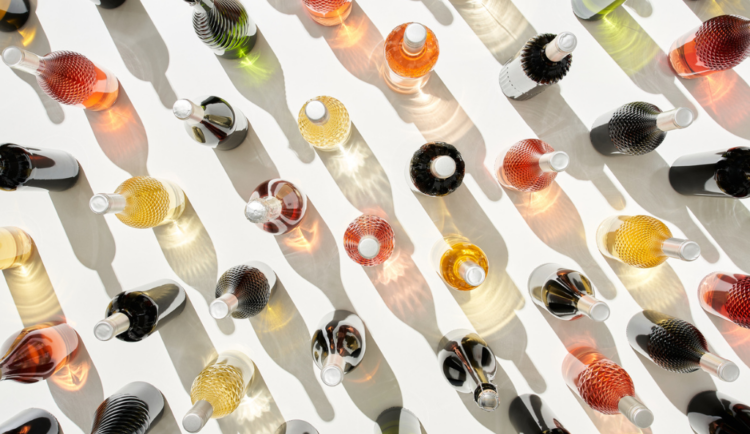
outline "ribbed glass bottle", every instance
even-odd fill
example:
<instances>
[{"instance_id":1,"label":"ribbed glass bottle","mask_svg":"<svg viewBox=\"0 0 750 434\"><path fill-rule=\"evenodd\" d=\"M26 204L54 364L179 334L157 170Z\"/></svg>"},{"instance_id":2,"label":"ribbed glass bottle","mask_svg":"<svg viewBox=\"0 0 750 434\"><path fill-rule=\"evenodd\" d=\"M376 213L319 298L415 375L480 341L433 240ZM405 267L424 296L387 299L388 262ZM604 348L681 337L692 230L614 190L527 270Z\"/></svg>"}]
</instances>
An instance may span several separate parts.
<instances>
[{"instance_id":1,"label":"ribbed glass bottle","mask_svg":"<svg viewBox=\"0 0 750 434\"><path fill-rule=\"evenodd\" d=\"M257 315L266 308L277 280L276 273L267 265L258 261L253 261L230 268L219 278L215 290L215 299L209 307L210 314L217 319L223 319L230 315L236 319L245 319Z\"/></svg>"},{"instance_id":2,"label":"ribbed glass bottle","mask_svg":"<svg viewBox=\"0 0 750 434\"><path fill-rule=\"evenodd\" d=\"M420 147L413 155L406 167L406 180L412 191L432 197L445 196L455 191L461 186L465 173L465 162L460 153L453 145L443 142L431 142Z\"/></svg>"},{"instance_id":3,"label":"ribbed glass bottle","mask_svg":"<svg viewBox=\"0 0 750 434\"><path fill-rule=\"evenodd\" d=\"M337 150L346 144L351 137L352 125L349 114L345 106L337 99L327 96L319 96L306 102L300 110L298 117L298 125L301 135L311 146L323 151Z\"/></svg>"},{"instance_id":4,"label":"ribbed glass bottle","mask_svg":"<svg viewBox=\"0 0 750 434\"><path fill-rule=\"evenodd\" d=\"M553 34L541 34L529 39L521 50L503 66L500 75L500 85L503 92L509 98L519 101L527 100L537 95L552 85L560 81L568 74L572 61L572 52L577 45L577 38L571 32L563 32L557 35Z\"/></svg>"},{"instance_id":5,"label":"ribbed glass bottle","mask_svg":"<svg viewBox=\"0 0 750 434\"><path fill-rule=\"evenodd\" d=\"M321 370L320 375L322 381L327 385L333 387L342 383L345 375L349 373L360 365L365 356L366 348L366 336L365 327L360 317L353 313L341 309L328 314L322 318L312 337L311 346L312 357L317 367Z\"/></svg>"},{"instance_id":6,"label":"ribbed glass bottle","mask_svg":"<svg viewBox=\"0 0 750 434\"><path fill-rule=\"evenodd\" d=\"M437 62L440 52L437 39L433 31L421 24L412 22L400 25L393 30L387 37L384 44L385 62L384 76L387 84L395 91L402 93L414 93L423 87L429 79L430 73Z\"/></svg>"},{"instance_id":7,"label":"ribbed glass bottle","mask_svg":"<svg viewBox=\"0 0 750 434\"><path fill-rule=\"evenodd\" d=\"M352 4L352 0L302 0L303 5L310 16L315 22L325 26L333 26L342 24L351 13Z\"/></svg>"},{"instance_id":8,"label":"ribbed glass bottle","mask_svg":"<svg viewBox=\"0 0 750 434\"><path fill-rule=\"evenodd\" d=\"M163 411L165 404L164 398L159 390L150 384L143 382L134 382L125 386L103 401L97 409L94 415L94 419L91 430L91 434L145 434L156 419Z\"/></svg>"},{"instance_id":9,"label":"ribbed glass bottle","mask_svg":"<svg viewBox=\"0 0 750 434\"><path fill-rule=\"evenodd\" d=\"M568 167L569 157L565 152L554 150L549 144L537 139L527 139L516 143L500 153L496 159L494 167L495 176L501 185L510 189L527 192L537 192L550 186L555 179L558 173L563 171Z\"/></svg>"},{"instance_id":10,"label":"ribbed glass bottle","mask_svg":"<svg viewBox=\"0 0 750 434\"><path fill-rule=\"evenodd\" d=\"M750 407L733 398L716 391L704 391L694 396L689 403L687 409L687 418L694 434L741 434L750 433Z\"/></svg>"},{"instance_id":11,"label":"ribbed glass bottle","mask_svg":"<svg viewBox=\"0 0 750 434\"><path fill-rule=\"evenodd\" d=\"M28 148L13 144L1 144L0 149L0 190L7 191L23 190L27 188L39 188L51 191L64 191L74 186L79 178L80 166L77 160L70 154L62 150Z\"/></svg>"},{"instance_id":12,"label":"ribbed glass bottle","mask_svg":"<svg viewBox=\"0 0 750 434\"><path fill-rule=\"evenodd\" d=\"M193 27L199 39L217 55L224 58L233 59L242 58L251 51L257 41L257 27L255 23L250 17L241 2L237 0L184 0L194 8L193 21Z\"/></svg>"},{"instance_id":13,"label":"ribbed glass bottle","mask_svg":"<svg viewBox=\"0 0 750 434\"><path fill-rule=\"evenodd\" d=\"M106 194L102 193L94 195L89 202L90 209L97 214L109 214L114 213L118 219L128 226L136 228L150 228L176 221L182 214L186 205L185 196L181 188L171 181L145 176L129 178L116 189L114 194Z\"/></svg>"}]
</instances>

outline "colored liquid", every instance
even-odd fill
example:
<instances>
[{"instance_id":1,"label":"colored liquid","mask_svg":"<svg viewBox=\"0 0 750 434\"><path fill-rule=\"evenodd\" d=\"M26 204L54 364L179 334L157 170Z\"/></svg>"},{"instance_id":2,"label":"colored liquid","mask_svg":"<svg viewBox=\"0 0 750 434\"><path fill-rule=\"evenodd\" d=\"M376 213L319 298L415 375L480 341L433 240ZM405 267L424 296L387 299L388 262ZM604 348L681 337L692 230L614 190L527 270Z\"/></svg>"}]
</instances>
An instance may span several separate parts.
<instances>
[{"instance_id":1,"label":"colored liquid","mask_svg":"<svg viewBox=\"0 0 750 434\"><path fill-rule=\"evenodd\" d=\"M638 268L651 268L663 263L667 258L662 249L663 242L673 236L668 228L660 221L654 218L646 216L615 216L604 221L597 230L597 243L601 254Z\"/></svg>"},{"instance_id":2,"label":"colored liquid","mask_svg":"<svg viewBox=\"0 0 750 434\"><path fill-rule=\"evenodd\" d=\"M687 406L687 416L691 427L695 434L744 434L750 432L750 407L730 397L715 391L706 391L695 395Z\"/></svg>"},{"instance_id":3,"label":"colored liquid","mask_svg":"<svg viewBox=\"0 0 750 434\"><path fill-rule=\"evenodd\" d=\"M298 124L300 132L305 140L314 147L323 150L333 150L345 144L349 139L351 135L351 122L348 111L342 103L334 98L326 96L320 96L314 99L320 101L326 106L329 117L326 123L321 125L311 122L305 113L307 103L301 108L298 118Z\"/></svg>"},{"instance_id":4,"label":"colored liquid","mask_svg":"<svg viewBox=\"0 0 750 434\"><path fill-rule=\"evenodd\" d=\"M407 53L403 47L404 34L409 23L405 23L397 27L390 33L385 42L385 53L387 64L393 72L402 77L409 78L419 78L428 74L432 69L438 60L439 50L437 39L431 30L427 28L427 37L423 48L418 54L414 55Z\"/></svg>"},{"instance_id":5,"label":"colored liquid","mask_svg":"<svg viewBox=\"0 0 750 434\"><path fill-rule=\"evenodd\" d=\"M344 311L335 311L324 318L319 325L318 329L313 334L311 347L312 357L316 365L321 369L325 366L326 360L332 353L344 359L343 373L348 373L358 366L364 358L366 346L364 332L365 328L361 319L355 314Z\"/></svg>"},{"instance_id":6,"label":"colored liquid","mask_svg":"<svg viewBox=\"0 0 750 434\"><path fill-rule=\"evenodd\" d=\"M572 5L574 13L580 18L586 20L599 20L611 12L625 2L625 0L572 0Z\"/></svg>"},{"instance_id":7,"label":"colored liquid","mask_svg":"<svg viewBox=\"0 0 750 434\"><path fill-rule=\"evenodd\" d=\"M0 31L7 32L14 32L20 29L27 21L30 15L30 4L29 0L0 0Z\"/></svg>"},{"instance_id":8,"label":"colored liquid","mask_svg":"<svg viewBox=\"0 0 750 434\"><path fill-rule=\"evenodd\" d=\"M242 58L251 51L257 40L257 27L242 4L236 0L213 0L209 2L199 0L194 9L193 24L194 29L199 39L211 49L217 55L224 58L233 59Z\"/></svg>"},{"instance_id":9,"label":"colored liquid","mask_svg":"<svg viewBox=\"0 0 750 434\"><path fill-rule=\"evenodd\" d=\"M711 273L699 285L699 298L702 308L710 313L721 317L745 328L750 328L750 276L739 274Z\"/></svg>"},{"instance_id":10,"label":"colored liquid","mask_svg":"<svg viewBox=\"0 0 750 434\"><path fill-rule=\"evenodd\" d=\"M480 266L484 271L486 276L489 270L489 263L487 258L483 251L477 246L469 242L447 239L443 242L439 242L438 246L444 246L444 252L439 256L438 273L449 286L462 291L472 290L478 287L470 285L461 275L460 271L462 264L470 261Z\"/></svg>"},{"instance_id":11,"label":"colored liquid","mask_svg":"<svg viewBox=\"0 0 750 434\"><path fill-rule=\"evenodd\" d=\"M120 194L124 196L127 204L124 210L116 214L117 218L125 224L135 228L150 228L174 221L180 217L185 207L185 196L181 189L169 181L148 177L134 177L127 180L116 189L115 194Z\"/></svg>"},{"instance_id":12,"label":"colored liquid","mask_svg":"<svg viewBox=\"0 0 750 434\"><path fill-rule=\"evenodd\" d=\"M37 72L37 80L41 88L52 98L63 104L72 105L94 111L106 110L112 106L118 97L119 89L119 82L113 74L97 66L84 56L77 53L65 51L58 51L41 58L40 68Z\"/></svg>"},{"instance_id":13,"label":"colored liquid","mask_svg":"<svg viewBox=\"0 0 750 434\"><path fill-rule=\"evenodd\" d=\"M332 26L340 24L348 17L351 11L352 4L352 0L303 0L303 4L313 20L322 25L328 26Z\"/></svg>"},{"instance_id":14,"label":"colored liquid","mask_svg":"<svg viewBox=\"0 0 750 434\"><path fill-rule=\"evenodd\" d=\"M577 393L591 408L605 414L619 414L618 405L620 399L626 396L634 396L635 392L632 380L624 369L591 348L582 347L573 350L566 356L563 362L563 373L569 387Z\"/></svg>"},{"instance_id":15,"label":"colored liquid","mask_svg":"<svg viewBox=\"0 0 750 434\"><path fill-rule=\"evenodd\" d=\"M272 179L259 185L251 195L250 200L268 197L274 197L281 202L281 212L278 217L267 222L256 224L262 229L267 232L277 235L288 233L298 227L305 215L307 204L307 199L305 195L290 182L279 179Z\"/></svg>"},{"instance_id":16,"label":"colored liquid","mask_svg":"<svg viewBox=\"0 0 750 434\"><path fill-rule=\"evenodd\" d=\"M0 270L6 269L22 265L30 258L33 247L33 242L26 232L18 228L12 227L0 227Z\"/></svg>"},{"instance_id":17,"label":"colored liquid","mask_svg":"<svg viewBox=\"0 0 750 434\"><path fill-rule=\"evenodd\" d=\"M414 154L409 164L408 171L408 179L416 190L421 193L430 196L443 196L452 193L461 186L465 173L465 163L459 151L452 145L442 142L432 142L421 146ZM454 160L456 164L456 169L454 174L447 178L439 178L434 175L431 170L431 165L434 160L442 156L447 156Z\"/></svg>"},{"instance_id":18,"label":"colored liquid","mask_svg":"<svg viewBox=\"0 0 750 434\"><path fill-rule=\"evenodd\" d=\"M354 220L349 226L345 232L344 237L344 247L349 257L360 265L369 266L379 265L386 261L391 255L393 251L395 243L395 236L391 227L388 222L378 217L369 215L363 215ZM380 249L377 255L370 259L363 257L359 252L359 244L363 237L372 237L379 243Z\"/></svg>"},{"instance_id":19,"label":"colored liquid","mask_svg":"<svg viewBox=\"0 0 750 434\"><path fill-rule=\"evenodd\" d=\"M77 353L79 339L77 333L68 325L63 323L58 325L44 324L25 328L8 339L0 348L1 357L0 362L1 380L12 380L22 383L34 383L48 378L68 364Z\"/></svg>"},{"instance_id":20,"label":"colored liquid","mask_svg":"<svg viewBox=\"0 0 750 434\"><path fill-rule=\"evenodd\" d=\"M582 274L576 271L560 268L554 264L547 264L534 271L529 280L530 293L535 303L543 307L558 318L565 320L575 320L584 315L579 312L577 305L580 298L587 295L593 297L594 291L591 282Z\"/></svg>"},{"instance_id":21,"label":"colored liquid","mask_svg":"<svg viewBox=\"0 0 750 434\"><path fill-rule=\"evenodd\" d=\"M699 330L688 322L651 310L646 310L632 317L627 327L627 335L630 343L633 348L662 368L671 372L688 373L699 370L701 357L708 352L707 342Z\"/></svg>"},{"instance_id":22,"label":"colored liquid","mask_svg":"<svg viewBox=\"0 0 750 434\"><path fill-rule=\"evenodd\" d=\"M554 152L553 148L543 141L536 139L527 139L519 142L510 147L505 153L500 155L496 162L496 177L502 186L521 191L535 192L546 188L553 182L557 175L554 171L546 172L542 170L539 164L539 159L545 154Z\"/></svg>"},{"instance_id":23,"label":"colored liquid","mask_svg":"<svg viewBox=\"0 0 750 434\"><path fill-rule=\"evenodd\" d=\"M35 408L30 408L21 412L3 423L0 423L0 433L5 434L62 434L62 430L56 418L50 413L44 410Z\"/></svg>"},{"instance_id":24,"label":"colored liquid","mask_svg":"<svg viewBox=\"0 0 750 434\"><path fill-rule=\"evenodd\" d=\"M677 74L683 78L690 79L708 75L716 72L733 68L743 61L750 53L750 20L739 16L731 15L721 15L708 20L696 29L692 30L676 40L670 49L669 57L671 65Z\"/></svg>"},{"instance_id":25,"label":"colored liquid","mask_svg":"<svg viewBox=\"0 0 750 434\"><path fill-rule=\"evenodd\" d=\"M248 385L253 375L254 369L251 362L244 360L246 358L233 355L229 353L221 354L216 363L205 368L195 379L191 388L191 399L193 404L201 400L209 402L213 408L212 418L217 419L231 414L238 406L246 391Z\"/></svg>"}]
</instances>

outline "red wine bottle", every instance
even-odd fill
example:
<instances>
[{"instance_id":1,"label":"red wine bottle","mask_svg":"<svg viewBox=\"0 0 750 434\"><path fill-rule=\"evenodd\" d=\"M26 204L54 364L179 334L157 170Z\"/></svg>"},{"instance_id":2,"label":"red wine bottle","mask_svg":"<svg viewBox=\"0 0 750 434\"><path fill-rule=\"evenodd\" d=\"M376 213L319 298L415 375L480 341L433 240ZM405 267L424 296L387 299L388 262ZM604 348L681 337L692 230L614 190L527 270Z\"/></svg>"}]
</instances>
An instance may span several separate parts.
<instances>
[{"instance_id":1,"label":"red wine bottle","mask_svg":"<svg viewBox=\"0 0 750 434\"><path fill-rule=\"evenodd\" d=\"M165 404L164 398L160 391L150 384L143 382L134 382L125 386L103 401L96 410L90 434L142 434L147 432L156 419L163 411Z\"/></svg>"}]
</instances>

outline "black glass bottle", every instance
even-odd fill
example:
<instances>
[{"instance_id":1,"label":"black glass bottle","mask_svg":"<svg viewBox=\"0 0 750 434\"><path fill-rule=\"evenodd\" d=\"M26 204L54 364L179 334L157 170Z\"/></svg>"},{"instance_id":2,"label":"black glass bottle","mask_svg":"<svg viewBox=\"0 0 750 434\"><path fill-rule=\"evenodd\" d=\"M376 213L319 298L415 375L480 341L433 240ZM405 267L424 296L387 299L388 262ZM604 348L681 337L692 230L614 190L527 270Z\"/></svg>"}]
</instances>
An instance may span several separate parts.
<instances>
[{"instance_id":1,"label":"black glass bottle","mask_svg":"<svg viewBox=\"0 0 750 434\"><path fill-rule=\"evenodd\" d=\"M43 409L29 408L19 413L5 422L0 424L0 434L64 434L57 419L50 413Z\"/></svg>"},{"instance_id":2,"label":"black glass bottle","mask_svg":"<svg viewBox=\"0 0 750 434\"><path fill-rule=\"evenodd\" d=\"M205 44L217 55L224 58L233 59L241 58L251 51L257 40L257 27L255 23L250 17L242 3L238 0L184 0L194 8L193 25L196 35Z\"/></svg>"},{"instance_id":3,"label":"black glass bottle","mask_svg":"<svg viewBox=\"0 0 750 434\"><path fill-rule=\"evenodd\" d=\"M695 434L745 434L750 433L750 407L724 394L714 391L705 391L693 396L687 408L687 414L690 425Z\"/></svg>"},{"instance_id":4,"label":"black glass bottle","mask_svg":"<svg viewBox=\"0 0 750 434\"><path fill-rule=\"evenodd\" d=\"M526 394L514 398L509 407L509 416L511 423L518 434L571 434L563 426L546 403L538 395L530 394Z\"/></svg>"},{"instance_id":5,"label":"black glass bottle","mask_svg":"<svg viewBox=\"0 0 750 434\"><path fill-rule=\"evenodd\" d=\"M365 327L360 317L351 312L338 310L328 314L321 320L317 329L312 336L311 351L314 362L321 371L320 375L323 382L327 385L332 387L342 383L344 376L361 364L365 355L366 345Z\"/></svg>"},{"instance_id":6,"label":"black glass bottle","mask_svg":"<svg viewBox=\"0 0 750 434\"><path fill-rule=\"evenodd\" d=\"M91 430L91 434L142 434L146 433L155 420L163 411L165 402L161 392L149 383L141 382L134 382L125 386L102 402L95 412Z\"/></svg>"},{"instance_id":7,"label":"black glass bottle","mask_svg":"<svg viewBox=\"0 0 750 434\"><path fill-rule=\"evenodd\" d=\"M493 411L499 406L499 397L496 386L492 382L497 372L497 365L494 353L480 336L467 330L454 330L443 337L438 347L438 360L440 368L447 382L459 392L472 394L474 400L481 409L487 411Z\"/></svg>"},{"instance_id":8,"label":"black glass bottle","mask_svg":"<svg viewBox=\"0 0 750 434\"><path fill-rule=\"evenodd\" d=\"M47 149L28 148L13 144L2 144L0 148L0 190L9 191L14 191L30 187L40 188L52 191L61 191L66 190L74 186L78 179L80 171L79 163L72 155L64 151Z\"/></svg>"},{"instance_id":9,"label":"black glass bottle","mask_svg":"<svg viewBox=\"0 0 750 434\"><path fill-rule=\"evenodd\" d=\"M137 342L146 338L180 314L184 309L186 302L186 292L179 284L169 280L163 280L129 291L123 292L114 297L108 306L105 314L106 318L95 325L94 332L97 338L103 341L107 341L115 337L120 340L128 342Z\"/></svg>"},{"instance_id":10,"label":"black glass bottle","mask_svg":"<svg viewBox=\"0 0 750 434\"><path fill-rule=\"evenodd\" d=\"M607 304L594 298L595 293L594 287L587 277L580 272L565 268L557 264L549 263L537 267L530 276L528 285L530 294L534 303L546 310L557 318L565 320L574 320L586 316L597 322L604 321L609 317L610 311Z\"/></svg>"},{"instance_id":11,"label":"black glass bottle","mask_svg":"<svg viewBox=\"0 0 750 434\"><path fill-rule=\"evenodd\" d=\"M267 306L277 278L273 270L267 265L258 261L253 261L230 268L219 278L215 290L216 299L209 306L210 314L217 319L223 319L230 315L236 319L245 319L257 315Z\"/></svg>"},{"instance_id":12,"label":"black glass bottle","mask_svg":"<svg viewBox=\"0 0 750 434\"><path fill-rule=\"evenodd\" d=\"M14 32L19 30L27 21L30 16L31 11L30 2L29 0L6 0L1 2L0 3L0 31L5 32Z\"/></svg>"},{"instance_id":13,"label":"black glass bottle","mask_svg":"<svg viewBox=\"0 0 750 434\"><path fill-rule=\"evenodd\" d=\"M408 165L406 174L407 182L413 191L429 196L443 196L451 193L458 189L462 183L465 173L465 163L459 151L452 145L442 142L432 142L422 146L415 152Z\"/></svg>"},{"instance_id":14,"label":"black glass bottle","mask_svg":"<svg viewBox=\"0 0 750 434\"><path fill-rule=\"evenodd\" d=\"M104 9L113 9L118 7L123 4L126 0L91 0L93 3L100 7Z\"/></svg>"},{"instance_id":15,"label":"black glass bottle","mask_svg":"<svg viewBox=\"0 0 750 434\"><path fill-rule=\"evenodd\" d=\"M215 96L197 97L198 104L186 99L177 100L173 107L173 113L179 119L184 121L185 128L191 138L197 142L218 150L228 150L236 148L245 140L248 130L248 121L242 112L233 108L227 101Z\"/></svg>"},{"instance_id":16,"label":"black glass bottle","mask_svg":"<svg viewBox=\"0 0 750 434\"><path fill-rule=\"evenodd\" d=\"M669 171L669 182L678 193L685 195L708 196L740 199L750 197L750 147L735 147L727 150L701 153L682 156L673 163Z\"/></svg>"},{"instance_id":17,"label":"black glass bottle","mask_svg":"<svg viewBox=\"0 0 750 434\"><path fill-rule=\"evenodd\" d=\"M313 426L307 422L302 420L293 420L284 422L275 432L275 434L319 434L317 430Z\"/></svg>"},{"instance_id":18,"label":"black glass bottle","mask_svg":"<svg viewBox=\"0 0 750 434\"><path fill-rule=\"evenodd\" d=\"M417 417L410 411L404 408L398 407L392 407L382 412L376 419L374 431L375 434L421 434L423 431L421 423Z\"/></svg>"}]
</instances>

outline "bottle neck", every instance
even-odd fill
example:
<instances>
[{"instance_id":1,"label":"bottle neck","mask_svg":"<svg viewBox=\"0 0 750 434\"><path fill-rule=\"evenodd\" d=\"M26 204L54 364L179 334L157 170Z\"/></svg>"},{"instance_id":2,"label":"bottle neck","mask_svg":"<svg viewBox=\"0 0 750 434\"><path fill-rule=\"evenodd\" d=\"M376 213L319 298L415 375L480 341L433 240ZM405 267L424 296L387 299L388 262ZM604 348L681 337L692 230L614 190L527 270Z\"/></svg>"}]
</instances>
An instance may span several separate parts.
<instances>
[{"instance_id":1,"label":"bottle neck","mask_svg":"<svg viewBox=\"0 0 750 434\"><path fill-rule=\"evenodd\" d=\"M577 45L577 38L571 32L562 32L556 36L553 40L546 45L544 49L545 56L552 62L559 62L572 53Z\"/></svg>"},{"instance_id":2,"label":"bottle neck","mask_svg":"<svg viewBox=\"0 0 750 434\"><path fill-rule=\"evenodd\" d=\"M8 47L3 52L2 56L5 63L12 68L18 70L26 72L35 75L39 75L42 62L41 57L31 52L15 47Z\"/></svg>"},{"instance_id":3,"label":"bottle neck","mask_svg":"<svg viewBox=\"0 0 750 434\"><path fill-rule=\"evenodd\" d=\"M176 101L173 107L173 114L179 119L184 121L191 126L196 126L201 124L205 116L205 110L200 106L186 99Z\"/></svg>"},{"instance_id":4,"label":"bottle neck","mask_svg":"<svg viewBox=\"0 0 750 434\"><path fill-rule=\"evenodd\" d=\"M577 308L580 313L588 317L594 321L599 322L605 321L610 316L610 309L606 304L589 295L583 295L578 301L576 305Z\"/></svg>"},{"instance_id":5,"label":"bottle neck","mask_svg":"<svg viewBox=\"0 0 750 434\"><path fill-rule=\"evenodd\" d=\"M345 374L346 360L338 354L332 353L325 359L321 372L321 378L324 383L329 386L335 386L341 383Z\"/></svg>"},{"instance_id":6,"label":"bottle neck","mask_svg":"<svg viewBox=\"0 0 750 434\"><path fill-rule=\"evenodd\" d=\"M90 201L89 206L92 211L97 214L103 214L120 213L127 207L127 201L124 195L118 194L107 194L101 193L93 196Z\"/></svg>"},{"instance_id":7,"label":"bottle neck","mask_svg":"<svg viewBox=\"0 0 750 434\"><path fill-rule=\"evenodd\" d=\"M554 151L542 155L539 159L538 163L541 171L548 173L555 172L560 172L564 171L567 167L569 163L569 156L565 152L559 151Z\"/></svg>"},{"instance_id":8,"label":"bottle neck","mask_svg":"<svg viewBox=\"0 0 750 434\"><path fill-rule=\"evenodd\" d=\"M221 319L225 318L237 310L239 306L239 299L233 294L229 293L225 293L210 304L209 309L211 316L217 319Z\"/></svg>"},{"instance_id":9,"label":"bottle neck","mask_svg":"<svg viewBox=\"0 0 750 434\"><path fill-rule=\"evenodd\" d=\"M213 414L214 410L212 405L208 401L202 400L198 400L188 412L183 419L183 428L190 433L197 433L204 427Z\"/></svg>"},{"instance_id":10,"label":"bottle neck","mask_svg":"<svg viewBox=\"0 0 750 434\"><path fill-rule=\"evenodd\" d=\"M116 312L105 319L96 324L94 331L95 336L102 341L107 341L121 334L126 332L130 329L131 323L128 316L120 312Z\"/></svg>"},{"instance_id":11,"label":"bottle neck","mask_svg":"<svg viewBox=\"0 0 750 434\"><path fill-rule=\"evenodd\" d=\"M475 262L470 260L466 260L459 265L459 274L464 281L468 284L472 286L478 286L482 284L486 278L486 274L484 270L480 265Z\"/></svg>"},{"instance_id":12,"label":"bottle neck","mask_svg":"<svg viewBox=\"0 0 750 434\"><path fill-rule=\"evenodd\" d=\"M701 251L698 244L692 241L676 238L669 238L662 243L662 251L665 256L686 261L693 261L699 258Z\"/></svg>"},{"instance_id":13,"label":"bottle neck","mask_svg":"<svg viewBox=\"0 0 750 434\"><path fill-rule=\"evenodd\" d=\"M402 43L402 48L405 53L410 56L416 56L422 53L426 44L427 34L427 28L419 23L412 23L406 26Z\"/></svg>"},{"instance_id":14,"label":"bottle neck","mask_svg":"<svg viewBox=\"0 0 750 434\"><path fill-rule=\"evenodd\" d=\"M664 132L670 131L672 130L685 128L691 124L693 120L693 114L689 109L680 107L669 111L658 114L656 118L656 125L658 129Z\"/></svg>"},{"instance_id":15,"label":"bottle neck","mask_svg":"<svg viewBox=\"0 0 750 434\"><path fill-rule=\"evenodd\" d=\"M282 202L275 197L271 196L254 199L247 204L245 212L247 219L254 223L266 223L279 218L282 210Z\"/></svg>"},{"instance_id":16,"label":"bottle neck","mask_svg":"<svg viewBox=\"0 0 750 434\"><path fill-rule=\"evenodd\" d=\"M652 412L642 403L637 398L628 395L621 398L618 403L618 410L629 420L635 425L640 428L648 428L653 422L654 417Z\"/></svg>"}]
</instances>

